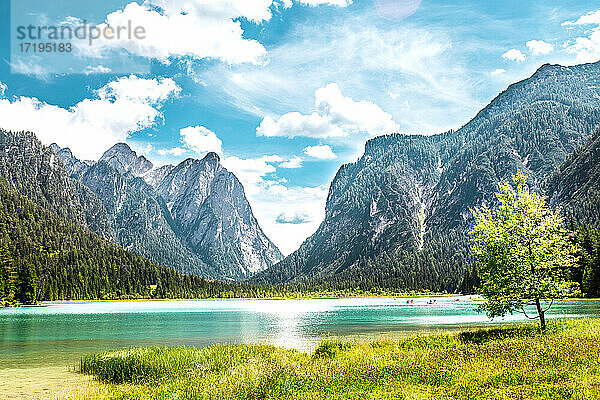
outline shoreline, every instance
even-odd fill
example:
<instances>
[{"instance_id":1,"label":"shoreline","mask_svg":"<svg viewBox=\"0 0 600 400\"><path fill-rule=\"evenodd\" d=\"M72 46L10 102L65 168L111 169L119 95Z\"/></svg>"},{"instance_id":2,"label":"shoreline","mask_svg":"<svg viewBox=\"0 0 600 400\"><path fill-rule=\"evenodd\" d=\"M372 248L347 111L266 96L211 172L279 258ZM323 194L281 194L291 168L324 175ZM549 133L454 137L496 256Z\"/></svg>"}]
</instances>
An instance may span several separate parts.
<instances>
[{"instance_id":1,"label":"shoreline","mask_svg":"<svg viewBox=\"0 0 600 400\"><path fill-rule=\"evenodd\" d=\"M484 301L483 297L479 295L445 294L390 294L388 295L367 295L363 296L359 295L347 296L318 296L296 297L238 297L226 298L220 297L198 298L155 299L148 298L132 299L119 299L101 300L97 299L87 300L65 300L45 301L32 305L21 305L5 307L0 307L0 310L6 309L23 308L46 308L53 304L102 303L131 302L190 302L213 301L242 301L246 300L251 301L261 300L270 301L301 300L328 300L351 299L376 299L391 298L395 299L430 298L455 298L468 297L468 300L477 302ZM568 298L564 299L558 299L554 302L575 301L598 302L600 298Z\"/></svg>"},{"instance_id":2,"label":"shoreline","mask_svg":"<svg viewBox=\"0 0 600 400\"><path fill-rule=\"evenodd\" d=\"M219 297L195 298L152 299L150 298L130 299L92 300L65 300L45 301L41 302L38 306L44 307L48 304L62 303L82 303L125 302L163 302L172 301L176 302L181 301L220 301L267 300L324 300L347 299L357 299L406 298L443 298L464 297L469 296L475 299L478 295L446 294L391 294L387 295L367 295L363 296L359 295L347 296L324 296L288 297L233 297L229 298ZM19 306L22 307L36 307L34 306Z\"/></svg>"}]
</instances>

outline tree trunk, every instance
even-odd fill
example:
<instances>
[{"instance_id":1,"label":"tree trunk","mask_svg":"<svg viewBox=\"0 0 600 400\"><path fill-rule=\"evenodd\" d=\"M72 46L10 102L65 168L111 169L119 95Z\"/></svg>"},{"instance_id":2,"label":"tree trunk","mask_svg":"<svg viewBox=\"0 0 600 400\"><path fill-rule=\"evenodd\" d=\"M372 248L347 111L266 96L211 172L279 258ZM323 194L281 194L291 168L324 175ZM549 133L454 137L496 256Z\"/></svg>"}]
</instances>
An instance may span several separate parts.
<instances>
[{"instance_id":1,"label":"tree trunk","mask_svg":"<svg viewBox=\"0 0 600 400\"><path fill-rule=\"evenodd\" d=\"M546 325L544 312L541 307L540 301L537 297L536 299L536 305L540 321L541 326L541 330L544 331L546 330Z\"/></svg>"}]
</instances>

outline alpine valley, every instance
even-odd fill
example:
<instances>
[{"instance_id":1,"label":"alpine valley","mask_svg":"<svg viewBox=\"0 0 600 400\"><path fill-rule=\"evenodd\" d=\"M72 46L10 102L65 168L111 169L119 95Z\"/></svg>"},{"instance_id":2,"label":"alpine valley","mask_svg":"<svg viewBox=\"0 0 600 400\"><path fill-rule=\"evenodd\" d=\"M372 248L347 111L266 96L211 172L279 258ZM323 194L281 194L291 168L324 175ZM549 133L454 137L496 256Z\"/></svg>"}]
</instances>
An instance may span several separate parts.
<instances>
[{"instance_id":1,"label":"alpine valley","mask_svg":"<svg viewBox=\"0 0 600 400\"><path fill-rule=\"evenodd\" d=\"M330 186L323 223L297 250L286 258L261 230L238 178L222 166L218 154L208 152L202 160L189 158L176 165L156 166L122 142L114 145L97 161L78 160L68 148L41 145L33 133L0 131L0 185L3 207L1 217L4 252L14 259L24 259L28 253L37 254L30 264L22 264L23 273L43 277L57 265L79 266L53 273L67 278L44 286L41 298L102 298L104 292L119 293L119 285L131 285L125 292L142 294L157 288L173 296L193 294L193 286L207 283L199 278L293 287L382 289L448 292L457 292L465 271L473 265L469 250L469 231L472 225L471 210L485 204L494 204L499 181L505 180L518 170L526 172L532 188L547 195L553 206L561 208L574 221L598 226L600 211L599 181L600 111L600 63L572 66L544 65L530 78L510 86L462 128L432 136L395 134L377 137L367 142L361 159L340 168ZM73 293L69 288L86 281L92 262L73 250L73 246L107 259L101 263L111 277L129 273L110 281L97 274L90 290ZM14 278L7 272L2 279L7 282Z\"/></svg>"},{"instance_id":2,"label":"alpine valley","mask_svg":"<svg viewBox=\"0 0 600 400\"><path fill-rule=\"evenodd\" d=\"M460 129L432 136L402 135L397 134L377 137L367 142L364 154L357 162L341 166L331 185L326 205L326 216L319 228L298 250L279 263L253 277L254 282L284 283L309 281L320 287L394 287L409 290L456 291L465 270L472 265L468 233L473 224L471 210L484 204L493 205L499 182L507 179L519 169L527 174L531 187L551 198L554 206L563 207L580 223L598 223L598 136L589 139L600 124L600 63L572 66L544 65L530 78L512 85Z\"/></svg>"}]
</instances>

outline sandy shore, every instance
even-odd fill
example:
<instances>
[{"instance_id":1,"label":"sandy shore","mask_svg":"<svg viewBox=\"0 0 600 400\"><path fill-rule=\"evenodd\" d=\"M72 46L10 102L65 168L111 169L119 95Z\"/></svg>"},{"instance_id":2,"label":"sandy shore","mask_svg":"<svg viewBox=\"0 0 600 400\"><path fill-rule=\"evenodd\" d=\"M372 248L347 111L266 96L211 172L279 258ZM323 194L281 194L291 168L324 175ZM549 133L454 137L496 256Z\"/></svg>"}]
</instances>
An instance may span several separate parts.
<instances>
[{"instance_id":1,"label":"sandy shore","mask_svg":"<svg viewBox=\"0 0 600 400\"><path fill-rule=\"evenodd\" d=\"M91 378L71 371L64 367L52 366L50 367L41 367L22 369L0 369L0 400L20 400L57 399L67 399L76 398L78 394L97 389L100 385Z\"/></svg>"}]
</instances>

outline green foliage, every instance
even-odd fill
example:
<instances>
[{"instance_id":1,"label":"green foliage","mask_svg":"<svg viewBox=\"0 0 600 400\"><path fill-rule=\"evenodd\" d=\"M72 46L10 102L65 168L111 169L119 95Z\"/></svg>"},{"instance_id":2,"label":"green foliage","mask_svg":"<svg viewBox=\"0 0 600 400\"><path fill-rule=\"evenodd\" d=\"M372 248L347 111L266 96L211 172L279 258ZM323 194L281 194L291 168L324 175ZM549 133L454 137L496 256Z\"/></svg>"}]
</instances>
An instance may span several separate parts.
<instances>
[{"instance_id":1,"label":"green foliage","mask_svg":"<svg viewBox=\"0 0 600 400\"><path fill-rule=\"evenodd\" d=\"M189 298L217 296L228 291L233 295L243 291L243 287L225 283L211 283L199 277L180 274L171 269L159 267L144 259L128 252L76 224L42 208L0 183L0 226L1 286L2 300L12 303L13 299L28 304L39 301L104 299L165 298Z\"/></svg>"},{"instance_id":2,"label":"green foliage","mask_svg":"<svg viewBox=\"0 0 600 400\"><path fill-rule=\"evenodd\" d=\"M350 343L345 342L329 338L320 342L313 354L313 358L334 358L336 354L347 349L351 348Z\"/></svg>"},{"instance_id":3,"label":"green foliage","mask_svg":"<svg viewBox=\"0 0 600 400\"><path fill-rule=\"evenodd\" d=\"M7 305L7 306L13 304L15 292L16 274L14 267L13 262L7 249L7 239L3 237L0 241L0 307Z\"/></svg>"},{"instance_id":4,"label":"green foliage","mask_svg":"<svg viewBox=\"0 0 600 400\"><path fill-rule=\"evenodd\" d=\"M564 214L580 225L586 224L600 229L600 127L587 142L570 155L564 163L555 172L549 180L546 186L553 205L559 205L563 210Z\"/></svg>"},{"instance_id":5,"label":"green foliage","mask_svg":"<svg viewBox=\"0 0 600 400\"><path fill-rule=\"evenodd\" d=\"M94 376L107 384L83 397L87 399L191 400L210 399L446 399L460 400L507 399L585 399L598 398L600 373L600 320L595 320L550 321L548 331L543 335L535 325L521 325L458 333L349 343L339 342L327 337L312 355L265 345L218 345L202 348L162 348L132 349L83 357L80 371Z\"/></svg>"},{"instance_id":6,"label":"green foliage","mask_svg":"<svg viewBox=\"0 0 600 400\"><path fill-rule=\"evenodd\" d=\"M600 297L600 231L588 226L583 226L577 230L577 240L580 246L580 250L579 265L581 273L581 279L582 291L589 297Z\"/></svg>"},{"instance_id":7,"label":"green foliage","mask_svg":"<svg viewBox=\"0 0 600 400\"><path fill-rule=\"evenodd\" d=\"M576 263L577 249L563 225L563 219L558 212L550 210L541 196L529 190L526 176L520 172L513 176L514 187L508 182L502 183L498 194L499 208L491 209L485 206L474 212L476 223L473 229L473 251L475 255L481 280L479 292L487 300L479 307L479 311L485 311L489 317L503 316L516 310L524 311L532 299L538 307L538 315L544 327L544 316L539 304L543 300L552 300L567 297L576 293L574 283L567 280L567 273Z\"/></svg>"},{"instance_id":8,"label":"green foliage","mask_svg":"<svg viewBox=\"0 0 600 400\"><path fill-rule=\"evenodd\" d=\"M38 291L38 282L37 273L35 268L31 261L22 261L18 268L18 282L16 290L17 296L17 300L22 303L30 305L32 304L36 304Z\"/></svg>"}]
</instances>

